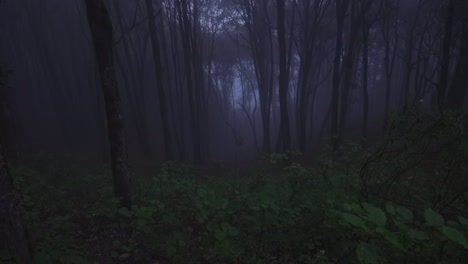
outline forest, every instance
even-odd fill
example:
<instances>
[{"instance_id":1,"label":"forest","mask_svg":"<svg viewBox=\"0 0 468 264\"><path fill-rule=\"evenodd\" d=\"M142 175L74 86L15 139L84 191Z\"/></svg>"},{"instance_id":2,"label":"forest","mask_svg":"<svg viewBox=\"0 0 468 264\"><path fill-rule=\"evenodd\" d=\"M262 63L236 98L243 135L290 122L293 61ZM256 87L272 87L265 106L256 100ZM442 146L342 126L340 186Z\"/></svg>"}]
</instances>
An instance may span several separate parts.
<instances>
[{"instance_id":1,"label":"forest","mask_svg":"<svg viewBox=\"0 0 468 264\"><path fill-rule=\"evenodd\" d=\"M408 263L467 264L468 255L468 0L0 0L0 264L191 263L236 264L353 264Z\"/></svg>"}]
</instances>

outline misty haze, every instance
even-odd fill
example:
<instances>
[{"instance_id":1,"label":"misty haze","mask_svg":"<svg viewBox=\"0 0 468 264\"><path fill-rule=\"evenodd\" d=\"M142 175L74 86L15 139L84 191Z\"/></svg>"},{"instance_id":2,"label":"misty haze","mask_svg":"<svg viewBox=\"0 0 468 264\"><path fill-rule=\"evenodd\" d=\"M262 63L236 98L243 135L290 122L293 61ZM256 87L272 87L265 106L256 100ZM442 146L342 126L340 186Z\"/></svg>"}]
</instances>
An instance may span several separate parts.
<instances>
[{"instance_id":1,"label":"misty haze","mask_svg":"<svg viewBox=\"0 0 468 264\"><path fill-rule=\"evenodd\" d=\"M468 0L0 0L0 263L150 263L272 263L283 264L310 263L468 263Z\"/></svg>"}]
</instances>

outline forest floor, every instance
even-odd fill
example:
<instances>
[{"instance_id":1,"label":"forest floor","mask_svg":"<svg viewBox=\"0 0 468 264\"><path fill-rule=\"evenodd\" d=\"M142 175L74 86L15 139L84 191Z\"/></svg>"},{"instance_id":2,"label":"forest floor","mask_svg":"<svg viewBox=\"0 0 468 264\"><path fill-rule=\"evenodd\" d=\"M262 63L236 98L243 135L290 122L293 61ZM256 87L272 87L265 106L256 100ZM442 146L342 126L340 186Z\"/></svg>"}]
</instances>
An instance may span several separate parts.
<instances>
[{"instance_id":1,"label":"forest floor","mask_svg":"<svg viewBox=\"0 0 468 264\"><path fill-rule=\"evenodd\" d=\"M22 197L25 221L34 250L35 263L291 263L465 263L468 258L468 162L468 127L454 121L467 119L457 119L451 114L447 116L418 117L416 125L403 123L390 140L364 150L359 144L347 144L343 146L341 158L336 159L327 151L316 157L296 157L287 163L285 155L277 154L259 160L210 162L197 166L169 162L157 166L132 164L134 204L131 208L122 207L113 194L112 178L108 169L75 162L63 162L53 158L11 162L11 172ZM6 251L0 249L0 263L13 263Z\"/></svg>"}]
</instances>

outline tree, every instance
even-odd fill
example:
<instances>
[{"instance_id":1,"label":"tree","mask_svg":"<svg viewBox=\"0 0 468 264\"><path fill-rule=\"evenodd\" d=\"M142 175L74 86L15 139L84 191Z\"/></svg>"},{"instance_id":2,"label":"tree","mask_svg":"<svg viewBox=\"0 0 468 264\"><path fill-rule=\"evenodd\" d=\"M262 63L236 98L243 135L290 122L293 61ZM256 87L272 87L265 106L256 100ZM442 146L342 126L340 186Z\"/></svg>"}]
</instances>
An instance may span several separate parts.
<instances>
[{"instance_id":1,"label":"tree","mask_svg":"<svg viewBox=\"0 0 468 264\"><path fill-rule=\"evenodd\" d=\"M397 48L399 39L398 26L398 14L399 4L400 0L395 1L395 5L391 4L394 2L391 0L381 0L380 12L382 16L383 16L380 23L380 30L382 37L384 41L384 58L385 80L385 86L384 119L383 132L385 132L388 126L390 112L391 92L391 82L394 69L394 65L396 60Z\"/></svg>"},{"instance_id":2,"label":"tree","mask_svg":"<svg viewBox=\"0 0 468 264\"><path fill-rule=\"evenodd\" d=\"M155 67L155 73L157 84L157 88L159 103L159 110L162 122L162 126L165 143L164 142L165 147L166 159L169 160L173 159L172 148L172 139L170 131L169 122L166 103L167 99L165 90L164 85L163 76L164 78L163 70L163 59L161 54L161 50L159 32L155 22L154 11L152 0L146 0L146 4L148 17L148 23L153 51L153 56ZM158 6L159 8L158 13L162 12L162 8Z\"/></svg>"},{"instance_id":3,"label":"tree","mask_svg":"<svg viewBox=\"0 0 468 264\"><path fill-rule=\"evenodd\" d=\"M301 152L305 152L307 144L306 129L307 131L307 116L309 113L311 121L313 117L313 105L315 97L317 85L312 86L312 76L316 73L316 78L319 79L322 65L320 60L314 64L314 59L322 52L318 46L319 30L325 17L326 12L331 1L327 0L317 0L313 1L307 0L295 0L294 3L297 10L297 14L299 18L298 28L297 47L298 55L300 60L299 65L299 69L297 91L296 113L297 135L299 148ZM308 111L308 105L312 94L311 111ZM320 82L316 80L316 83Z\"/></svg>"},{"instance_id":4,"label":"tree","mask_svg":"<svg viewBox=\"0 0 468 264\"><path fill-rule=\"evenodd\" d=\"M277 0L277 21L279 52L279 90L280 112L280 127L282 143L282 152L287 153L290 149L291 146L290 129L288 111L288 101L289 79L288 57L286 44L285 21L285 0Z\"/></svg>"},{"instance_id":5,"label":"tree","mask_svg":"<svg viewBox=\"0 0 468 264\"><path fill-rule=\"evenodd\" d=\"M460 43L458 49L458 60L456 64L453 76L451 82L451 86L449 90L448 97L448 106L453 109L460 109L463 107L468 89L468 48L468 20L465 16L465 21L463 22Z\"/></svg>"},{"instance_id":6,"label":"tree","mask_svg":"<svg viewBox=\"0 0 468 264\"><path fill-rule=\"evenodd\" d=\"M335 55L333 67L332 93L331 114L331 126L332 146L335 153L337 153L339 148L339 129L338 131L339 123L339 97L341 74L340 75L341 68L341 64L343 44L343 38L344 24L345 16L347 12L349 1L345 0L336 0L336 23L337 31L336 36L335 51Z\"/></svg>"},{"instance_id":7,"label":"tree","mask_svg":"<svg viewBox=\"0 0 468 264\"><path fill-rule=\"evenodd\" d=\"M32 263L32 254L22 216L20 205L20 196L14 186L13 180L9 172L4 149L4 137L5 129L1 129L3 124L0 124L0 228L1 226L0 233L4 238L14 259L20 264L27 264ZM4 74L2 66L0 68L0 94L3 94L2 91L5 86L2 79ZM0 96L0 116L2 116L4 108L4 101Z\"/></svg>"},{"instance_id":8,"label":"tree","mask_svg":"<svg viewBox=\"0 0 468 264\"><path fill-rule=\"evenodd\" d=\"M274 70L273 55L273 40L270 19L268 12L269 0L259 0L255 1L249 0L234 0L239 9L247 35L246 37L252 57L258 89L259 97L259 103L263 129L263 150L266 154L271 152L271 133L270 129L271 119L271 109L273 94L273 75Z\"/></svg>"},{"instance_id":9,"label":"tree","mask_svg":"<svg viewBox=\"0 0 468 264\"><path fill-rule=\"evenodd\" d=\"M114 64L113 29L111 20L103 0L85 0L89 26L91 32L100 78L101 89L104 97L105 108L107 120L107 126L114 188L115 195L119 198L124 206L130 207L131 203L131 198L128 160L127 153L127 145L125 135L125 128L122 108L122 104L118 89Z\"/></svg>"},{"instance_id":10,"label":"tree","mask_svg":"<svg viewBox=\"0 0 468 264\"><path fill-rule=\"evenodd\" d=\"M438 107L440 111L444 110L446 93L448 85L450 61L450 53L452 38L453 24L455 8L455 0L449 0L445 21L445 29L443 41L441 61L440 79L438 87Z\"/></svg>"}]
</instances>

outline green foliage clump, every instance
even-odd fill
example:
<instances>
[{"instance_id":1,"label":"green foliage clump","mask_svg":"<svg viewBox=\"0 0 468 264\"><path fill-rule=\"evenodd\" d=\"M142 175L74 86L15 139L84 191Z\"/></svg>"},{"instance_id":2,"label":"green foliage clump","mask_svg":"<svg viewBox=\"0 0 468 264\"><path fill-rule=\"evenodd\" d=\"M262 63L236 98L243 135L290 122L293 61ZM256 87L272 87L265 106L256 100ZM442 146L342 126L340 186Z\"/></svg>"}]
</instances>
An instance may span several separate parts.
<instances>
[{"instance_id":1,"label":"green foliage clump","mask_svg":"<svg viewBox=\"0 0 468 264\"><path fill-rule=\"evenodd\" d=\"M85 171L81 168L71 168L53 160L31 164L13 164L12 173L21 192L26 221L34 248L37 263L177 263L461 263L468 259L468 217L466 179L468 150L467 115L451 112L440 114L411 112L399 119L384 144L375 148L362 149L360 143L343 145L341 159L326 154L310 168L295 162L288 155L272 154L270 160L275 171L271 173L251 171L252 175L218 175L214 177L198 177L191 166L167 162L153 177L138 178L134 205L130 208L122 208L114 197L109 169ZM0 251L0 261L7 263L8 257Z\"/></svg>"}]
</instances>

